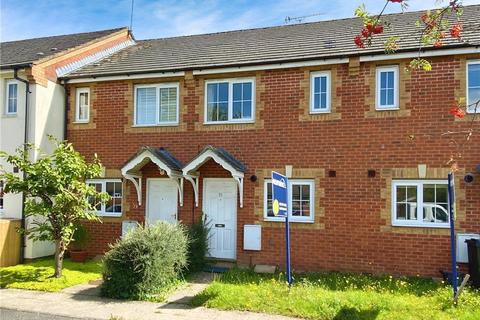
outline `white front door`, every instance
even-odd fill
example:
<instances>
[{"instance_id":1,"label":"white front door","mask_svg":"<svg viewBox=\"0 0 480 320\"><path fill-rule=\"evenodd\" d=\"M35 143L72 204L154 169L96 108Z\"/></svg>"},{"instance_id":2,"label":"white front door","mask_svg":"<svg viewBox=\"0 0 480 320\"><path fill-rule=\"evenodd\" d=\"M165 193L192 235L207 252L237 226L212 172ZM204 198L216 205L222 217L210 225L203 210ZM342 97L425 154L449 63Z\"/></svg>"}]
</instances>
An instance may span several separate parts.
<instances>
[{"instance_id":1,"label":"white front door","mask_svg":"<svg viewBox=\"0 0 480 320\"><path fill-rule=\"evenodd\" d=\"M204 178L204 186L203 209L207 224L210 228L209 243L209 256L216 258L229 259L236 259L236 185L234 180L229 178Z\"/></svg>"},{"instance_id":2,"label":"white front door","mask_svg":"<svg viewBox=\"0 0 480 320\"><path fill-rule=\"evenodd\" d=\"M152 179L147 179L147 205L146 212L148 224L153 224L158 221L164 221L174 223L177 221L177 210L178 192L176 182L168 178Z\"/></svg>"}]
</instances>

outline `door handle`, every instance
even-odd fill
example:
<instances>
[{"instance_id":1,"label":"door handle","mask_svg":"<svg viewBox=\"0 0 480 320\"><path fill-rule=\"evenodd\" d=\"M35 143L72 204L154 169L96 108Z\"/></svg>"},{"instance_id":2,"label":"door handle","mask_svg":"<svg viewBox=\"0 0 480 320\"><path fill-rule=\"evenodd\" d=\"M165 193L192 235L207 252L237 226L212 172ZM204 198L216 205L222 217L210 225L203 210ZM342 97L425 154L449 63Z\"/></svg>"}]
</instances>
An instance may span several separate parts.
<instances>
[{"instance_id":1,"label":"door handle","mask_svg":"<svg viewBox=\"0 0 480 320\"><path fill-rule=\"evenodd\" d=\"M225 224L215 224L215 227L220 228L225 228Z\"/></svg>"}]
</instances>

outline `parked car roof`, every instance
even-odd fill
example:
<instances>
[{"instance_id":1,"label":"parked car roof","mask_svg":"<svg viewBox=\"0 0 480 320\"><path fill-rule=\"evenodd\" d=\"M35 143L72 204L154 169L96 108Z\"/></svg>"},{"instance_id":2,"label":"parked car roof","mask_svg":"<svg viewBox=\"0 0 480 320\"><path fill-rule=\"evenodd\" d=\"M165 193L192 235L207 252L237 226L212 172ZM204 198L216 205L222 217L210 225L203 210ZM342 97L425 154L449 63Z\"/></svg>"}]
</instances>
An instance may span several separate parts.
<instances>
[{"instance_id":1,"label":"parked car roof","mask_svg":"<svg viewBox=\"0 0 480 320\"><path fill-rule=\"evenodd\" d=\"M400 36L398 52L418 50L420 32L421 28L415 24L420 15L419 11L384 15L384 20L391 24L384 34L376 36L370 48L358 49L352 39L361 32L362 20L358 18L353 18L253 29L138 41L135 45L127 48L103 60L86 66L66 76L70 78L133 74L152 72L163 72L263 64L300 61L361 55L384 54L384 41L392 35ZM462 18L464 28L462 42L447 36L443 48L467 47L480 45L480 5L464 6L464 14ZM455 19L453 12L450 18Z\"/></svg>"},{"instance_id":2,"label":"parked car roof","mask_svg":"<svg viewBox=\"0 0 480 320\"><path fill-rule=\"evenodd\" d=\"M0 68L5 69L28 64L48 58L52 56L57 55L61 52L81 46L125 29L126 28L118 28L113 29L91 32L63 35L37 38L14 41L4 42L0 42Z\"/></svg>"}]
</instances>

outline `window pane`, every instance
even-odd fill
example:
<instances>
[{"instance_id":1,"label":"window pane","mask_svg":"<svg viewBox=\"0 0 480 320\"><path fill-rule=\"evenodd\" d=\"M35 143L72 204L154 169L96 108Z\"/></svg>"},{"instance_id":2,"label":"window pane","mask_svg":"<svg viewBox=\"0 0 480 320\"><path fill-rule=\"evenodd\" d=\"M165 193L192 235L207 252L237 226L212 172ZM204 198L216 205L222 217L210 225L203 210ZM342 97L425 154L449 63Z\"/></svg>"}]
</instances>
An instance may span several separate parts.
<instances>
[{"instance_id":1,"label":"window pane","mask_svg":"<svg viewBox=\"0 0 480 320\"><path fill-rule=\"evenodd\" d=\"M228 100L228 83L219 83L218 92L218 101L221 102L227 102Z\"/></svg>"},{"instance_id":2,"label":"window pane","mask_svg":"<svg viewBox=\"0 0 480 320\"><path fill-rule=\"evenodd\" d=\"M397 207L396 212L397 215L396 219L401 220L406 220L406 218L407 204L403 203L397 203Z\"/></svg>"},{"instance_id":3,"label":"window pane","mask_svg":"<svg viewBox=\"0 0 480 320\"><path fill-rule=\"evenodd\" d=\"M207 107L207 120L210 121L217 121L217 104L215 103L209 103Z\"/></svg>"},{"instance_id":4,"label":"window pane","mask_svg":"<svg viewBox=\"0 0 480 320\"><path fill-rule=\"evenodd\" d=\"M291 212L293 216L301 216L301 202L299 201L292 201L292 208Z\"/></svg>"},{"instance_id":5,"label":"window pane","mask_svg":"<svg viewBox=\"0 0 480 320\"><path fill-rule=\"evenodd\" d=\"M383 89L387 88L387 73L385 72L381 72L380 75L380 88Z\"/></svg>"},{"instance_id":6,"label":"window pane","mask_svg":"<svg viewBox=\"0 0 480 320\"><path fill-rule=\"evenodd\" d=\"M447 185L441 184L442 185L438 184L440 185L436 185L436 202L439 203L448 203L448 190Z\"/></svg>"},{"instance_id":7,"label":"window pane","mask_svg":"<svg viewBox=\"0 0 480 320\"><path fill-rule=\"evenodd\" d=\"M252 100L252 83L248 82L247 83L243 83L243 99L246 100Z\"/></svg>"},{"instance_id":8,"label":"window pane","mask_svg":"<svg viewBox=\"0 0 480 320\"><path fill-rule=\"evenodd\" d=\"M267 209L266 207L268 217L274 217L272 206L272 185L269 181L269 183L267 183L267 194L265 195L267 200Z\"/></svg>"},{"instance_id":9,"label":"window pane","mask_svg":"<svg viewBox=\"0 0 480 320\"><path fill-rule=\"evenodd\" d=\"M207 102L209 103L216 102L218 94L217 95L218 89L218 84L208 84L207 87Z\"/></svg>"},{"instance_id":10,"label":"window pane","mask_svg":"<svg viewBox=\"0 0 480 320\"><path fill-rule=\"evenodd\" d=\"M394 89L389 89L386 91L387 97L387 105L394 105Z\"/></svg>"},{"instance_id":11,"label":"window pane","mask_svg":"<svg viewBox=\"0 0 480 320\"><path fill-rule=\"evenodd\" d=\"M407 195L406 191L406 187L402 186L397 186L396 197L397 202L405 202L407 198L406 195Z\"/></svg>"},{"instance_id":12,"label":"window pane","mask_svg":"<svg viewBox=\"0 0 480 320\"><path fill-rule=\"evenodd\" d=\"M233 101L238 101L242 100L242 84L240 83L234 83L233 86Z\"/></svg>"},{"instance_id":13,"label":"window pane","mask_svg":"<svg viewBox=\"0 0 480 320\"><path fill-rule=\"evenodd\" d=\"M469 88L468 95L468 104L476 103L476 102L480 100L480 87L476 88ZM480 112L480 103L478 106L477 104L477 108L475 111L475 105L471 106L468 111L471 112Z\"/></svg>"},{"instance_id":14,"label":"window pane","mask_svg":"<svg viewBox=\"0 0 480 320\"><path fill-rule=\"evenodd\" d=\"M90 186L94 186L95 187L95 191L99 193L102 192L102 184L100 183L89 183ZM92 197L91 196L88 200L91 205L94 205L95 203L95 199ZM101 211L101 203L98 203L95 207L96 211Z\"/></svg>"},{"instance_id":15,"label":"window pane","mask_svg":"<svg viewBox=\"0 0 480 320\"><path fill-rule=\"evenodd\" d=\"M154 87L149 88L137 88L136 115L137 124L155 124L156 118L155 120L156 114L156 93L157 89Z\"/></svg>"},{"instance_id":16,"label":"window pane","mask_svg":"<svg viewBox=\"0 0 480 320\"><path fill-rule=\"evenodd\" d=\"M301 199L304 200L305 200L309 201L310 199L310 186L308 185L302 185Z\"/></svg>"},{"instance_id":17,"label":"window pane","mask_svg":"<svg viewBox=\"0 0 480 320\"><path fill-rule=\"evenodd\" d=\"M314 80L314 93L319 93L320 91L320 79L319 77L315 77Z\"/></svg>"},{"instance_id":18,"label":"window pane","mask_svg":"<svg viewBox=\"0 0 480 320\"><path fill-rule=\"evenodd\" d=\"M468 67L468 87L480 87L480 63L476 64L469 64Z\"/></svg>"},{"instance_id":19,"label":"window pane","mask_svg":"<svg viewBox=\"0 0 480 320\"><path fill-rule=\"evenodd\" d=\"M322 109L326 109L327 107L327 95L326 93L322 93L321 96L321 101L320 108Z\"/></svg>"},{"instance_id":20,"label":"window pane","mask_svg":"<svg viewBox=\"0 0 480 320\"><path fill-rule=\"evenodd\" d=\"M88 105L88 93L86 92L81 92L79 95L79 100L80 106L83 106Z\"/></svg>"},{"instance_id":21,"label":"window pane","mask_svg":"<svg viewBox=\"0 0 480 320\"><path fill-rule=\"evenodd\" d=\"M233 118L236 119L241 119L242 117L242 102L238 101L234 101L233 104Z\"/></svg>"},{"instance_id":22,"label":"window pane","mask_svg":"<svg viewBox=\"0 0 480 320\"><path fill-rule=\"evenodd\" d=\"M159 118L159 122L177 122L177 88L160 88L160 105Z\"/></svg>"},{"instance_id":23,"label":"window pane","mask_svg":"<svg viewBox=\"0 0 480 320\"><path fill-rule=\"evenodd\" d=\"M17 95L18 85L16 84L9 84L8 87L8 108L7 112L10 113L16 113L17 111Z\"/></svg>"},{"instance_id":24,"label":"window pane","mask_svg":"<svg viewBox=\"0 0 480 320\"><path fill-rule=\"evenodd\" d=\"M106 212L113 213L121 213L121 207L122 189L121 182L106 182L106 191L111 197L111 199L107 202L106 207Z\"/></svg>"},{"instance_id":25,"label":"window pane","mask_svg":"<svg viewBox=\"0 0 480 320\"><path fill-rule=\"evenodd\" d=\"M387 93L385 89L381 89L380 92L380 105L385 106L383 105L387 105Z\"/></svg>"},{"instance_id":26,"label":"window pane","mask_svg":"<svg viewBox=\"0 0 480 320\"><path fill-rule=\"evenodd\" d=\"M435 202L435 185L429 184L428 185L426 184L423 189L423 198L424 202Z\"/></svg>"},{"instance_id":27,"label":"window pane","mask_svg":"<svg viewBox=\"0 0 480 320\"><path fill-rule=\"evenodd\" d=\"M252 118L252 102L250 101L244 101L243 104L243 118L247 119Z\"/></svg>"},{"instance_id":28,"label":"window pane","mask_svg":"<svg viewBox=\"0 0 480 320\"><path fill-rule=\"evenodd\" d=\"M301 185L299 185L293 184L292 187L292 199L295 200L300 200Z\"/></svg>"},{"instance_id":29,"label":"window pane","mask_svg":"<svg viewBox=\"0 0 480 320\"><path fill-rule=\"evenodd\" d=\"M320 107L320 102L321 104L320 99L321 101L320 95L319 93L315 93L314 96L314 109L319 109Z\"/></svg>"},{"instance_id":30,"label":"window pane","mask_svg":"<svg viewBox=\"0 0 480 320\"><path fill-rule=\"evenodd\" d=\"M447 204L437 204L437 206L435 209L435 222L438 223L445 223L449 222L449 217L448 213Z\"/></svg>"},{"instance_id":31,"label":"window pane","mask_svg":"<svg viewBox=\"0 0 480 320\"><path fill-rule=\"evenodd\" d=\"M394 72L390 71L388 72L387 73L387 88L394 88Z\"/></svg>"},{"instance_id":32,"label":"window pane","mask_svg":"<svg viewBox=\"0 0 480 320\"><path fill-rule=\"evenodd\" d=\"M219 103L218 108L218 121L227 121L228 119L228 103L224 102L226 103Z\"/></svg>"}]
</instances>

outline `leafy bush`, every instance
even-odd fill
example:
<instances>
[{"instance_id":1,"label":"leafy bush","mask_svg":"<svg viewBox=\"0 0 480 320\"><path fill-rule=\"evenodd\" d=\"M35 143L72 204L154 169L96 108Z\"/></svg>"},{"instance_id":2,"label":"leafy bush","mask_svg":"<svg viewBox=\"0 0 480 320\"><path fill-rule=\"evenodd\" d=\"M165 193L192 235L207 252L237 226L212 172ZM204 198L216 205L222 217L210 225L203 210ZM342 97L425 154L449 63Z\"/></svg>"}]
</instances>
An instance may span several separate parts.
<instances>
[{"instance_id":1,"label":"leafy bush","mask_svg":"<svg viewBox=\"0 0 480 320\"><path fill-rule=\"evenodd\" d=\"M182 225L160 222L148 227L138 227L132 230L122 239L117 241L106 254L103 261L104 269L103 274L104 282L101 289L101 295L113 298L145 300L166 292L178 282L178 277L187 264L188 237L185 229Z\"/></svg>"},{"instance_id":2,"label":"leafy bush","mask_svg":"<svg viewBox=\"0 0 480 320\"><path fill-rule=\"evenodd\" d=\"M188 262L188 271L193 272L202 270L206 263L205 257L208 252L209 228L204 222L202 218L201 221L198 223L193 224L188 227L189 239Z\"/></svg>"},{"instance_id":3,"label":"leafy bush","mask_svg":"<svg viewBox=\"0 0 480 320\"><path fill-rule=\"evenodd\" d=\"M84 250L89 240L89 235L87 230L85 226L81 225L77 225L75 230L73 234L73 236L71 244L72 249L77 250Z\"/></svg>"}]
</instances>

